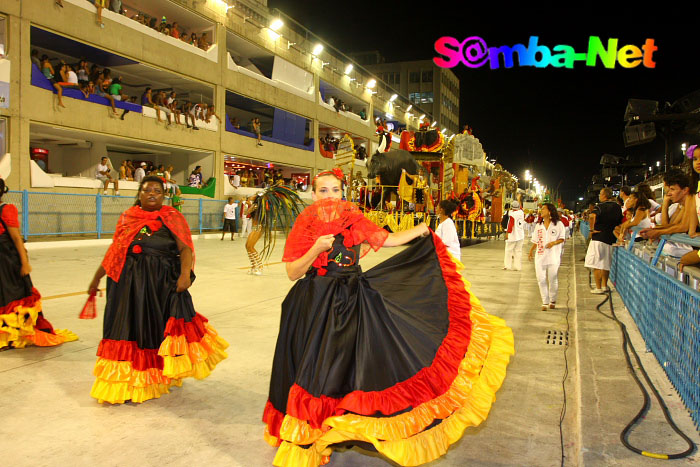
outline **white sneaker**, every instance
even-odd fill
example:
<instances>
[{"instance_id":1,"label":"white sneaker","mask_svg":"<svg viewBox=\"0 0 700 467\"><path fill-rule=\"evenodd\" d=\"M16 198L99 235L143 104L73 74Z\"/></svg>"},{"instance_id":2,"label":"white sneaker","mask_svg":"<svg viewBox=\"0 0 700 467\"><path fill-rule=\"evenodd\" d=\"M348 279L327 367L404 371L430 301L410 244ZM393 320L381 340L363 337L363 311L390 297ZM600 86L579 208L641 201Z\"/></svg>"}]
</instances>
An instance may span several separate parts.
<instances>
[{"instance_id":1,"label":"white sneaker","mask_svg":"<svg viewBox=\"0 0 700 467\"><path fill-rule=\"evenodd\" d=\"M120 195L119 191L115 191L115 196L119 196Z\"/></svg>"},{"instance_id":2,"label":"white sneaker","mask_svg":"<svg viewBox=\"0 0 700 467\"><path fill-rule=\"evenodd\" d=\"M600 288L593 288L595 289L591 289L591 293L596 294L604 294L605 292L605 290Z\"/></svg>"},{"instance_id":3,"label":"white sneaker","mask_svg":"<svg viewBox=\"0 0 700 467\"><path fill-rule=\"evenodd\" d=\"M103 191L103 195L108 195L108 193L105 189L105 191Z\"/></svg>"},{"instance_id":4,"label":"white sneaker","mask_svg":"<svg viewBox=\"0 0 700 467\"><path fill-rule=\"evenodd\" d=\"M254 270L252 274L259 276L262 275L262 271L258 269L256 270Z\"/></svg>"}]
</instances>

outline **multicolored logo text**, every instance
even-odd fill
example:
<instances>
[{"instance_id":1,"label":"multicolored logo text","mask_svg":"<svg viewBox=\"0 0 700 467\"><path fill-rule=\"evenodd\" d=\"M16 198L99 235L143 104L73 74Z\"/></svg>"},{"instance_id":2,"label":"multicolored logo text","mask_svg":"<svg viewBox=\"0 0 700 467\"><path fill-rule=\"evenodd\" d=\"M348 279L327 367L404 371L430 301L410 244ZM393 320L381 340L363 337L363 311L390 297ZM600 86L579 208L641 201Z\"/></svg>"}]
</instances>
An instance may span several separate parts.
<instances>
[{"instance_id":1,"label":"multicolored logo text","mask_svg":"<svg viewBox=\"0 0 700 467\"><path fill-rule=\"evenodd\" d=\"M442 56L432 58L435 64L443 68L452 68L461 63L470 68L479 68L488 63L491 69L498 69L502 65L506 68L512 68L517 61L518 66L531 66L539 68L551 67L572 69L577 62L585 62L585 66L594 67L599 61L605 68L614 69L617 63L624 68L634 68L641 65L647 68L656 68L653 55L658 49L654 39L647 39L641 47L630 45L619 46L617 38L609 38L605 47L599 36L589 36L587 52L576 52L573 46L559 44L551 48L538 44L539 36L530 36L527 46L522 43L511 46L489 47L481 37L473 36L461 41L453 37L445 36L435 41L435 51Z\"/></svg>"}]
</instances>

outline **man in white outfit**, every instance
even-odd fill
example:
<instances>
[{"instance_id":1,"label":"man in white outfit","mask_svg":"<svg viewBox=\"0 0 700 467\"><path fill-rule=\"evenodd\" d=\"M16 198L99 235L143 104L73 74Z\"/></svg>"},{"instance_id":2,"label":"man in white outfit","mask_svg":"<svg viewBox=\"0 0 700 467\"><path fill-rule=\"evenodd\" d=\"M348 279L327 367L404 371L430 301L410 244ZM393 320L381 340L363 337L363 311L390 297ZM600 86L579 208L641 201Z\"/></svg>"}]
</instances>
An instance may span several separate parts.
<instances>
[{"instance_id":1,"label":"man in white outfit","mask_svg":"<svg viewBox=\"0 0 700 467\"><path fill-rule=\"evenodd\" d=\"M518 201L511 202L511 208L508 212L509 217L508 226L506 233L506 242L504 262L504 270L511 269L519 271L521 270L522 247L524 238L524 214Z\"/></svg>"}]
</instances>

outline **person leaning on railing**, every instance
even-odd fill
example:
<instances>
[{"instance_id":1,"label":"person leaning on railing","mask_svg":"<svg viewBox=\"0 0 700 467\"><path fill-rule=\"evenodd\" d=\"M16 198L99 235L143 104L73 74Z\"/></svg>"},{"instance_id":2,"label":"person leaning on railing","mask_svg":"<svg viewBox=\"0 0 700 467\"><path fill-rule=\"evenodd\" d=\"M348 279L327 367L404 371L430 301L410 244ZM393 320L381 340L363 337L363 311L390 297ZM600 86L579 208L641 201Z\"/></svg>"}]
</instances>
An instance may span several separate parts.
<instances>
[{"instance_id":1,"label":"person leaning on railing","mask_svg":"<svg viewBox=\"0 0 700 467\"><path fill-rule=\"evenodd\" d=\"M700 177L700 147L693 145L688 148L687 153L688 158L693 170L691 171L690 183L691 187L697 187L696 193L694 198L695 206L695 212L696 216L691 216L690 220L691 224L688 233L691 238L700 237L700 181L698 180ZM681 259L681 268L686 265L694 265L700 263L700 250L695 249L685 254Z\"/></svg>"},{"instance_id":2,"label":"person leaning on railing","mask_svg":"<svg viewBox=\"0 0 700 467\"><path fill-rule=\"evenodd\" d=\"M663 201L661 211L662 216L661 223L652 228L643 229L640 234L643 238L652 239L657 239L662 235L668 235L676 233L689 233L693 220L696 214L695 201L695 187L691 187L689 178L681 169L671 169L663 177L666 192ZM678 203L679 207L673 215L669 217L669 206L674 203Z\"/></svg>"}]
</instances>

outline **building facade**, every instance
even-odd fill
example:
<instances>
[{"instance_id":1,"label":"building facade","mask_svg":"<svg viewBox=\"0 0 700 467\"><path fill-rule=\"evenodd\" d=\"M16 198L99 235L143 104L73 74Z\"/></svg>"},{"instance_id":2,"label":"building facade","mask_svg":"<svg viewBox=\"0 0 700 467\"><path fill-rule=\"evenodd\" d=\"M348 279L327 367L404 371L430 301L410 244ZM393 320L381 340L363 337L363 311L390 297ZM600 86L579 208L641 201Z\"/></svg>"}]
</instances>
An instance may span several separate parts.
<instances>
[{"instance_id":1,"label":"building facade","mask_svg":"<svg viewBox=\"0 0 700 467\"><path fill-rule=\"evenodd\" d=\"M451 69L437 67L432 60L406 61L386 63L384 59L377 51L350 54L354 59L365 68L378 76L389 87L393 89L399 94L408 97L410 103L429 113L441 128L446 129L447 137L462 131L459 122L459 97L460 93L459 80Z\"/></svg>"},{"instance_id":2,"label":"building facade","mask_svg":"<svg viewBox=\"0 0 700 467\"><path fill-rule=\"evenodd\" d=\"M271 167L283 169L285 178L314 174L335 164L319 150L323 139L349 134L371 154L375 146L373 114L391 112L396 120L409 129L418 128L417 112L396 112L397 108L407 109L410 104L407 94L392 101L386 83L283 14L268 10L264 2L249 0L148 0L124 1L122 14L103 9L101 26L92 3L84 0L63 0L63 8L44 0L4 0L0 5L0 175L13 190L92 194L101 189L94 172L102 156L108 156L116 169L125 160L173 166L172 175L179 184L186 184L189 174L199 166L205 179L217 179L213 196L220 199L234 193L228 175L239 167ZM122 78L113 110L110 99L86 92L87 81L76 86L59 84L63 97L59 100L57 83L63 82L59 70L65 62L76 72L82 59L102 70L109 67L112 78ZM134 195L138 184L126 181L120 185L121 195ZM166 110L168 98L175 100L178 111ZM260 141L251 122L256 118L260 121ZM213 108L208 120L199 116L203 108ZM329 104L330 97L343 102L342 108ZM45 66L42 56L46 55L53 70ZM187 113L199 118L189 120Z\"/></svg>"}]
</instances>

